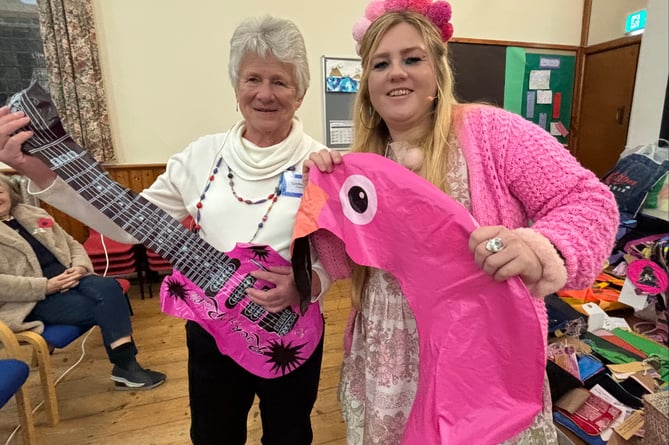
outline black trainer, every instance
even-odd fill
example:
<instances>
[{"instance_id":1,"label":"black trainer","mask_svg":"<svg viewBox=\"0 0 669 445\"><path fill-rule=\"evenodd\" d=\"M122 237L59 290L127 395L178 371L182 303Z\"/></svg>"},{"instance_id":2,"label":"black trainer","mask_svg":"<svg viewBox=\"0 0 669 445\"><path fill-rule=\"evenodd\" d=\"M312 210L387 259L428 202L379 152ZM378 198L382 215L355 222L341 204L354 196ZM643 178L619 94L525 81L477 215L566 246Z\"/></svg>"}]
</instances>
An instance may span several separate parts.
<instances>
[{"instance_id":1,"label":"black trainer","mask_svg":"<svg viewBox=\"0 0 669 445\"><path fill-rule=\"evenodd\" d=\"M115 382L115 390L147 390L152 389L162 384L166 379L166 375L162 373L142 368L137 362L133 362L129 366L127 370L115 365L112 371L111 380Z\"/></svg>"}]
</instances>

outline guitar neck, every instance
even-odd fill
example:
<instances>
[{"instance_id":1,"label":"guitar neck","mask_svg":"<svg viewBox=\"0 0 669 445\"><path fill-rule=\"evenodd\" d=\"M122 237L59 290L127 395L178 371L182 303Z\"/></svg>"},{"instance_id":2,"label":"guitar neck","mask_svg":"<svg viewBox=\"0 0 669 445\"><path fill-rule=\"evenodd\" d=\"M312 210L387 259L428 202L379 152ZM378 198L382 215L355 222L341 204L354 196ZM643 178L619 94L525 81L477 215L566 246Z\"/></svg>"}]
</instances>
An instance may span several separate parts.
<instances>
[{"instance_id":1,"label":"guitar neck","mask_svg":"<svg viewBox=\"0 0 669 445\"><path fill-rule=\"evenodd\" d=\"M196 234L190 231L170 215L135 192L116 183L92 156L72 140L64 130L49 98L49 108L41 110L39 106L47 95L38 85L30 87L11 98L10 107L14 111L24 111L31 120L28 129L34 133L21 149L39 157L48 164L57 175L62 178L85 199L140 242L166 259L194 284L203 289L219 289L221 280L220 271L229 269L234 260L207 243ZM32 102L26 95L37 96Z\"/></svg>"}]
</instances>

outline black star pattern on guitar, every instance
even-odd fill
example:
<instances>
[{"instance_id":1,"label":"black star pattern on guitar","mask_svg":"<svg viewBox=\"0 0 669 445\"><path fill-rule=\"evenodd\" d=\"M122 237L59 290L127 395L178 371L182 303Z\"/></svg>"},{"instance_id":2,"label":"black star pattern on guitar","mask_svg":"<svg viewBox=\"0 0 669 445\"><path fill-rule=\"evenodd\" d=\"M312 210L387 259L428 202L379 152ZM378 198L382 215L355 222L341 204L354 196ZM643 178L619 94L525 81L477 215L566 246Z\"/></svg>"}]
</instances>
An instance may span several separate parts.
<instances>
[{"instance_id":1,"label":"black star pattern on guitar","mask_svg":"<svg viewBox=\"0 0 669 445\"><path fill-rule=\"evenodd\" d=\"M179 282L175 280L167 278L165 281L168 290L168 294L174 298L177 298L183 301L186 301L187 292L185 287Z\"/></svg>"},{"instance_id":2,"label":"black star pattern on guitar","mask_svg":"<svg viewBox=\"0 0 669 445\"><path fill-rule=\"evenodd\" d=\"M253 257L261 261L266 261L269 254L269 252L266 245L256 245L254 246L250 246L249 248L253 253Z\"/></svg>"},{"instance_id":3,"label":"black star pattern on guitar","mask_svg":"<svg viewBox=\"0 0 669 445\"><path fill-rule=\"evenodd\" d=\"M214 309L209 309L207 313L209 319L214 320L221 319L225 314L219 311L217 302L214 298L206 296L201 296L199 294L193 298L193 301L199 304L204 304L208 307ZM187 288L180 282L169 277L165 279L168 295L174 298L186 301L188 294Z\"/></svg>"},{"instance_id":4,"label":"black star pattern on guitar","mask_svg":"<svg viewBox=\"0 0 669 445\"><path fill-rule=\"evenodd\" d=\"M299 355L304 344L293 346L292 343L285 344L281 341L270 341L269 351L264 354L270 356L266 363L272 363L272 371L276 371L280 370L283 376L286 372L290 372L301 365L306 359Z\"/></svg>"}]
</instances>

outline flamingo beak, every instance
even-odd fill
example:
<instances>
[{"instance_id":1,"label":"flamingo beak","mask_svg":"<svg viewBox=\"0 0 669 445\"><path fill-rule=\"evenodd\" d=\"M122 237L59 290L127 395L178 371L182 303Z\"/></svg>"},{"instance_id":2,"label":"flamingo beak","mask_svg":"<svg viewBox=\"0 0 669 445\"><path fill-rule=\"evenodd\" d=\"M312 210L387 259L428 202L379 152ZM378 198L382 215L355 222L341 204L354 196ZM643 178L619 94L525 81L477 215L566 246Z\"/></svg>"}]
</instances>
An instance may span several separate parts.
<instances>
[{"instance_id":1,"label":"flamingo beak","mask_svg":"<svg viewBox=\"0 0 669 445\"><path fill-rule=\"evenodd\" d=\"M291 261L295 283L300 295L300 309L303 315L308 308L311 298L311 281L312 277L311 252L308 236L318 230L318 218L328 198L327 194L319 187L310 181L305 188L303 198L297 213L293 233L293 239L291 245Z\"/></svg>"},{"instance_id":2,"label":"flamingo beak","mask_svg":"<svg viewBox=\"0 0 669 445\"><path fill-rule=\"evenodd\" d=\"M310 180L304 190L304 194L296 217L293 233L293 244L297 238L305 237L319 229L318 222L319 216L329 197L325 191L311 181Z\"/></svg>"}]
</instances>

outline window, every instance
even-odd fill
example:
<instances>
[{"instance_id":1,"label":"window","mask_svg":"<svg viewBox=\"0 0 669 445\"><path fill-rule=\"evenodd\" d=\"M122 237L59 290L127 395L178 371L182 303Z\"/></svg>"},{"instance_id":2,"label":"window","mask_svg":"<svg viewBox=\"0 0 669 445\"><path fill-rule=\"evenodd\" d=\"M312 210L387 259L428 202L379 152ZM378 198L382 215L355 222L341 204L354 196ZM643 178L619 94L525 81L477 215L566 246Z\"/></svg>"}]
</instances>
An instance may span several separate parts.
<instances>
[{"instance_id":1,"label":"window","mask_svg":"<svg viewBox=\"0 0 669 445\"><path fill-rule=\"evenodd\" d=\"M32 80L37 80L42 86L47 87L48 79L42 43L40 34L39 21L36 0L0 0L0 71L0 104L5 104L11 95L27 87Z\"/></svg>"}]
</instances>

